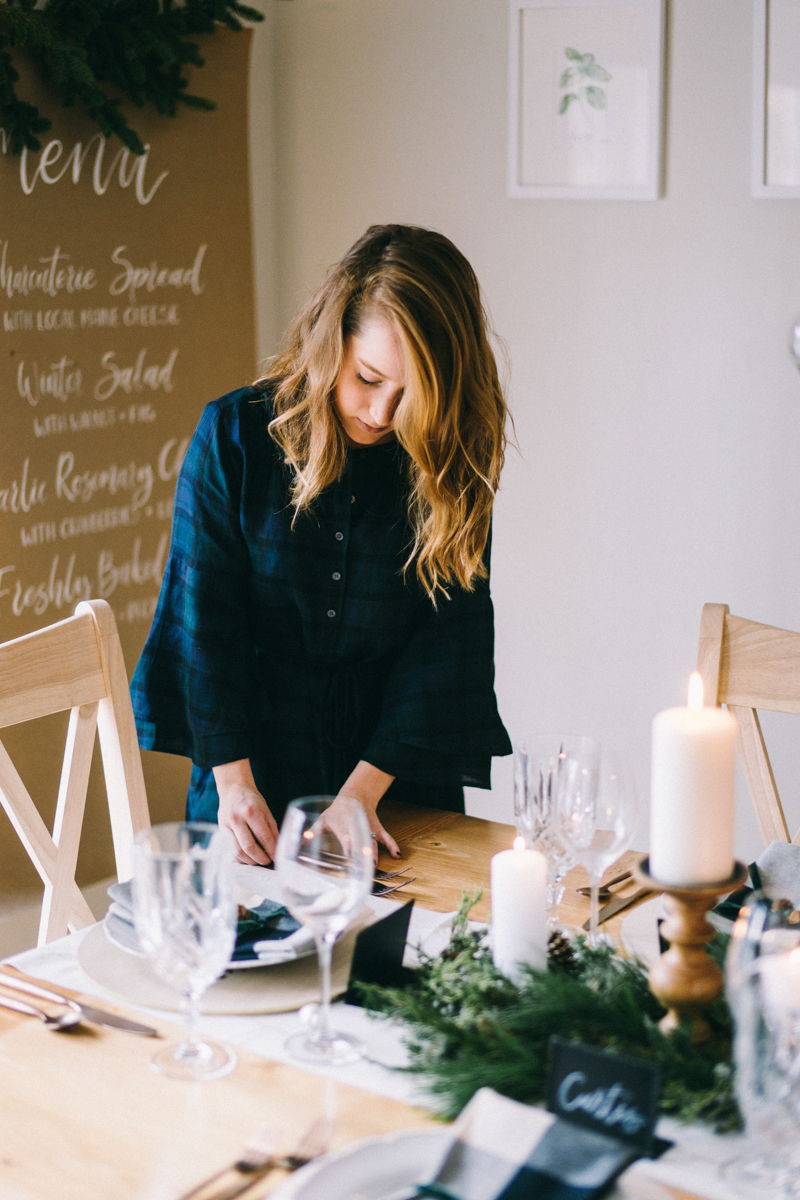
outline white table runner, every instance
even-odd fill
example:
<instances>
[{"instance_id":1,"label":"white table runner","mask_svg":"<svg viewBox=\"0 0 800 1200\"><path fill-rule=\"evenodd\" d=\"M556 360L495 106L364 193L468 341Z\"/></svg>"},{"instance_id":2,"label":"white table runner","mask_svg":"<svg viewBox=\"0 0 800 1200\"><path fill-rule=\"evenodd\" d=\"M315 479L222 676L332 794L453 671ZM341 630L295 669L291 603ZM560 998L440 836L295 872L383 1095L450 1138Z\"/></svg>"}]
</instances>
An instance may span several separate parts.
<instances>
[{"instance_id":1,"label":"white table runner","mask_svg":"<svg viewBox=\"0 0 800 1200\"><path fill-rule=\"evenodd\" d=\"M340 1068L302 1067L308 1071L406 1103L434 1108L433 1100L421 1090L418 1078L391 1069L408 1064L408 1058L401 1037L401 1028L383 1020L371 1018L361 1008L336 1002L332 1018L336 1027L361 1039L367 1048L367 1059ZM712 1200L731 1200L731 1190L719 1174L719 1166L742 1151L742 1137L717 1137L702 1127L681 1125L671 1120L661 1119L657 1131L660 1136L676 1142L676 1146L656 1162L640 1161L635 1168L654 1180L693 1192ZM302 1013L290 1013L238 1016L203 1016L199 1023L203 1035L235 1045L273 1060L298 1066L284 1050L286 1039L302 1027ZM104 991L84 974L78 961L78 947L87 930L6 959L27 973L102 999ZM447 943L451 914L434 913L414 906L409 932L409 945L424 943L427 952L435 953ZM400 906L396 901L369 899L378 916L384 916ZM163 1021L164 1013L129 1005L132 1011ZM611 1195L616 1198L627 1194L618 1188ZM413 962L413 954L407 950L406 963Z\"/></svg>"}]
</instances>

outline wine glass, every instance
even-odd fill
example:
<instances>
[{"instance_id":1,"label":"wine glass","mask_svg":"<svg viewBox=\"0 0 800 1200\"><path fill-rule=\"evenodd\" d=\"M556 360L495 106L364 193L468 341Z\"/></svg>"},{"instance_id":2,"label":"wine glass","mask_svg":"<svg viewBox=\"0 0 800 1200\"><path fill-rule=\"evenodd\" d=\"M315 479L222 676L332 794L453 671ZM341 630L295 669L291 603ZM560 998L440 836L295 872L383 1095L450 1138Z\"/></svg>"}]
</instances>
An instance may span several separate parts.
<instances>
[{"instance_id":1,"label":"wine glass","mask_svg":"<svg viewBox=\"0 0 800 1200\"><path fill-rule=\"evenodd\" d=\"M723 1174L736 1194L755 1198L800 1196L800 1158L797 1135L800 1130L800 913L786 900L773 901L757 891L740 911L731 937L726 964L726 987L735 1027L734 1048L737 1099L746 1123L746 1150L722 1167Z\"/></svg>"},{"instance_id":2,"label":"wine glass","mask_svg":"<svg viewBox=\"0 0 800 1200\"><path fill-rule=\"evenodd\" d=\"M602 874L630 845L635 832L637 820L637 797L632 777L620 759L611 751L602 748L598 765L593 755L589 761L565 756L556 778L555 806L561 835L577 860L589 873L591 889L590 947L598 947L599 884Z\"/></svg>"},{"instance_id":3,"label":"wine glass","mask_svg":"<svg viewBox=\"0 0 800 1200\"><path fill-rule=\"evenodd\" d=\"M236 1054L225 1046L200 1039L197 1030L200 1002L204 991L224 973L231 958L236 936L237 908L233 869L235 844L230 832L208 822L160 824L137 835L134 850L133 905L135 926L139 941L157 976L182 995L185 1024L185 1039L158 1052L151 1061L152 1068L170 1077L191 1080L207 1080L224 1076L236 1066Z\"/></svg>"},{"instance_id":4,"label":"wine glass","mask_svg":"<svg viewBox=\"0 0 800 1200\"><path fill-rule=\"evenodd\" d=\"M594 778L599 767L600 746L594 739L572 735L549 734L534 736L515 748L514 805L517 831L529 847L544 853L548 863L547 902L548 912L548 928L552 931L558 928L558 908L564 893L563 877L575 864L576 860L562 832L555 802L556 797L566 784L566 764L570 761L580 762Z\"/></svg>"},{"instance_id":5,"label":"wine glass","mask_svg":"<svg viewBox=\"0 0 800 1200\"><path fill-rule=\"evenodd\" d=\"M364 1052L361 1043L348 1035L330 1030L330 1016L332 948L337 936L360 909L371 889L374 867L371 831L364 810L358 802L347 797L314 796L293 800L286 809L275 857L275 865L288 911L314 934L320 966L322 1002L318 1020L309 1032L298 1033L287 1040L286 1048L294 1057L307 1062L332 1065L355 1061Z\"/></svg>"}]
</instances>

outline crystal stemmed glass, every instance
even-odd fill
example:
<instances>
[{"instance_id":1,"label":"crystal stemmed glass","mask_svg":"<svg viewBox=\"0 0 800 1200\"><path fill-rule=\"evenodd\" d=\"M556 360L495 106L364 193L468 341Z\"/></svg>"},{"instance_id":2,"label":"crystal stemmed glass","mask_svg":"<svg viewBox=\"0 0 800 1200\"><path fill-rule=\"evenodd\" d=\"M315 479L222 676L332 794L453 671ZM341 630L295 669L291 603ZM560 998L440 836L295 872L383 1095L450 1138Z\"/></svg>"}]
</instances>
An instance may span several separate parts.
<instances>
[{"instance_id":1,"label":"crystal stemmed glass","mask_svg":"<svg viewBox=\"0 0 800 1200\"><path fill-rule=\"evenodd\" d=\"M561 834L577 860L589 873L591 889L590 947L598 947L599 883L603 873L630 845L635 832L637 819L637 799L632 777L617 755L603 748L598 763L594 755L588 760L566 757L557 777L556 806Z\"/></svg>"},{"instance_id":2,"label":"crystal stemmed glass","mask_svg":"<svg viewBox=\"0 0 800 1200\"><path fill-rule=\"evenodd\" d=\"M282 825L275 860L276 870L287 908L294 917L314 933L320 966L322 1002L318 1020L310 1031L293 1035L286 1043L287 1050L298 1059L312 1063L335 1065L356 1060L364 1052L361 1043L348 1035L330 1030L330 1017L332 948L337 936L360 909L371 889L374 866L371 834L365 812L357 801L345 797L315 796L294 800L289 804Z\"/></svg>"},{"instance_id":3,"label":"crystal stemmed glass","mask_svg":"<svg viewBox=\"0 0 800 1200\"><path fill-rule=\"evenodd\" d=\"M196 822L159 825L140 833L135 842L133 889L134 921L139 940L157 976L182 996L185 1021L185 1039L158 1052L151 1061L154 1069L173 1078L204 1081L225 1075L235 1067L238 1058L228 1047L201 1039L197 1031L200 1001L205 990L225 972L235 944L237 909L233 871L234 843L230 832L213 824Z\"/></svg>"},{"instance_id":4,"label":"crystal stemmed glass","mask_svg":"<svg viewBox=\"0 0 800 1200\"><path fill-rule=\"evenodd\" d=\"M575 864L576 860L563 835L555 805L556 796L566 783L565 773L567 761L579 761L594 775L599 764L600 746L594 739L569 735L536 735L515 748L514 802L517 831L529 847L544 853L548 863L547 902L548 912L548 927L551 931L558 928L558 908L564 893L563 877Z\"/></svg>"},{"instance_id":5,"label":"crystal stemmed glass","mask_svg":"<svg viewBox=\"0 0 800 1200\"><path fill-rule=\"evenodd\" d=\"M736 1096L746 1124L747 1145L744 1151L721 1168L729 1184L736 1193L761 1200L765 1197L800 1197L800 1153L797 1146L800 1129L800 913L787 901L773 901L757 892L740 911L731 939L726 966L726 988L735 1026Z\"/></svg>"}]
</instances>

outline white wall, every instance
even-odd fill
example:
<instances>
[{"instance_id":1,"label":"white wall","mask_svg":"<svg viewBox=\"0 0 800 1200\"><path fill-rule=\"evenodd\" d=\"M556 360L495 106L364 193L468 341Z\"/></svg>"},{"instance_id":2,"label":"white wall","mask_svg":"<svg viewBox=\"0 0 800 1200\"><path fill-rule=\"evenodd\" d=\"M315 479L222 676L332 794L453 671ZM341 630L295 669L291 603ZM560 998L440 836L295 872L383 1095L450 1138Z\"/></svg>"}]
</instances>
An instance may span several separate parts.
<instances>
[{"instance_id":1,"label":"white wall","mask_svg":"<svg viewBox=\"0 0 800 1200\"><path fill-rule=\"evenodd\" d=\"M666 193L658 202L510 200L505 197L507 10L505 0L296 0L272 3L275 130L276 325L265 307L261 334L282 326L310 286L371 222L404 221L440 228L467 254L482 281L496 328L507 345L518 451L511 450L496 511L492 577L497 616L497 685L500 707L512 737L547 730L593 732L629 753L643 801L648 795L650 721L657 710L684 700L704 600L728 602L734 612L768 623L800 629L798 427L800 420L800 378L786 351L788 327L800 310L800 201L751 200L749 193L752 10L750 0L672 0L670 22ZM496 761L493 793L471 793L471 812L507 820L511 812L509 760ZM800 783L796 733L777 719L777 774ZM746 798L740 807L738 854L747 859L759 849L758 837ZM786 805L800 819L800 796Z\"/></svg>"}]
</instances>

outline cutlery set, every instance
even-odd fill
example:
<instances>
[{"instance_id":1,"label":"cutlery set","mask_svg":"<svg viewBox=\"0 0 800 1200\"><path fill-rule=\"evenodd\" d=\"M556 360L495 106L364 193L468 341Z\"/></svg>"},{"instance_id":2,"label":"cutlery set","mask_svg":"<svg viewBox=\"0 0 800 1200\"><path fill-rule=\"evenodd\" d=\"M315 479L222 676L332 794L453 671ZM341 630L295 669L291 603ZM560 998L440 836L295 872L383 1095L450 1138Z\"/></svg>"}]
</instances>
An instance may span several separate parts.
<instances>
[{"instance_id":1,"label":"cutlery set","mask_svg":"<svg viewBox=\"0 0 800 1200\"><path fill-rule=\"evenodd\" d=\"M275 1156L274 1149L273 1129L268 1126L261 1129L249 1140L238 1160L182 1195L178 1200L232 1200L250 1189L255 1182L274 1170L294 1171L323 1154L328 1150L334 1130L334 1122L323 1117L314 1121L301 1138L294 1150L289 1155ZM228 1186L214 1187L228 1175L235 1176Z\"/></svg>"},{"instance_id":2,"label":"cutlery set","mask_svg":"<svg viewBox=\"0 0 800 1200\"><path fill-rule=\"evenodd\" d=\"M405 879L395 885L391 881L406 873L411 868L405 868L391 872L386 872L375 868L372 895L380 897L386 896L415 881L416 877ZM344 857L327 851L323 857L331 870L335 870L340 863L344 861ZM301 854L297 856L297 861L316 866L320 863L320 858L312 858Z\"/></svg>"},{"instance_id":3,"label":"cutlery set","mask_svg":"<svg viewBox=\"0 0 800 1200\"><path fill-rule=\"evenodd\" d=\"M152 1037L158 1036L156 1029L110 1012L75 1000L41 981L34 982L16 973L15 968L8 966L0 968L0 987L28 996L38 998L64 1007L66 1011L54 1017L18 996L10 996L0 991L0 1006L42 1019L46 1026L55 1031L72 1028L83 1021L112 1027L122 1030Z\"/></svg>"},{"instance_id":4,"label":"cutlery set","mask_svg":"<svg viewBox=\"0 0 800 1200\"><path fill-rule=\"evenodd\" d=\"M609 890L614 886L631 878L631 872L626 872L611 880L599 889L599 899L608 901L600 911L598 915L598 926L619 913L636 904L641 900L655 894L650 888L644 887L628 895L616 895ZM590 895L590 888L581 888L577 891L582 895ZM589 932L591 924L590 918L581 927Z\"/></svg>"}]
</instances>

